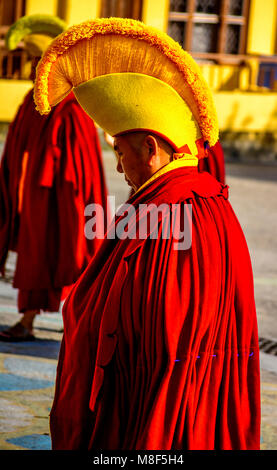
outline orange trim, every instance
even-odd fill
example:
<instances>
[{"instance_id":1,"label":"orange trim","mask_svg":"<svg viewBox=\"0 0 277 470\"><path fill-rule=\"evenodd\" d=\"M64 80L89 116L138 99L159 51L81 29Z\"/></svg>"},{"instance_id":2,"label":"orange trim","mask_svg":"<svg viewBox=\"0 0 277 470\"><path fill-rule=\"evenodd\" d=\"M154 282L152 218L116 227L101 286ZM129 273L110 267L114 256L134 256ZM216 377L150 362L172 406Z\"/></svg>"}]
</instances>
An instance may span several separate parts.
<instances>
[{"instance_id":1,"label":"orange trim","mask_svg":"<svg viewBox=\"0 0 277 470\"><path fill-rule=\"evenodd\" d=\"M18 189L18 213L21 213L23 201L24 188L26 176L27 168L27 162L29 157L29 153L25 151L23 155L21 171L20 179Z\"/></svg>"},{"instance_id":2,"label":"orange trim","mask_svg":"<svg viewBox=\"0 0 277 470\"><path fill-rule=\"evenodd\" d=\"M182 153L191 154L191 152L188 145L186 143L185 145L178 149L178 153Z\"/></svg>"},{"instance_id":3,"label":"orange trim","mask_svg":"<svg viewBox=\"0 0 277 470\"><path fill-rule=\"evenodd\" d=\"M207 152L204 145L204 140L205 139L201 138L196 141L196 145L198 150L198 154L197 155L198 159L201 159L205 157L207 153Z\"/></svg>"}]
</instances>

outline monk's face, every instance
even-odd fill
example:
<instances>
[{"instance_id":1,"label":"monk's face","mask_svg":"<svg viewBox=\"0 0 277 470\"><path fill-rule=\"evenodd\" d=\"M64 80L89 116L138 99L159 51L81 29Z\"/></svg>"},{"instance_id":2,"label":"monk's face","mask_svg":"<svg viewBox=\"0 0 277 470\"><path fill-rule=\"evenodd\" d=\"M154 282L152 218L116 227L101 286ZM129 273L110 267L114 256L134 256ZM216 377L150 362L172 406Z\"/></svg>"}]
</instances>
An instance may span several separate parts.
<instances>
[{"instance_id":1,"label":"monk's face","mask_svg":"<svg viewBox=\"0 0 277 470\"><path fill-rule=\"evenodd\" d=\"M140 152L133 146L129 136L122 135L114 138L114 149L116 154L117 160L117 171L120 173L124 173L125 179L129 185L136 191L149 177L149 169L145 163Z\"/></svg>"}]
</instances>

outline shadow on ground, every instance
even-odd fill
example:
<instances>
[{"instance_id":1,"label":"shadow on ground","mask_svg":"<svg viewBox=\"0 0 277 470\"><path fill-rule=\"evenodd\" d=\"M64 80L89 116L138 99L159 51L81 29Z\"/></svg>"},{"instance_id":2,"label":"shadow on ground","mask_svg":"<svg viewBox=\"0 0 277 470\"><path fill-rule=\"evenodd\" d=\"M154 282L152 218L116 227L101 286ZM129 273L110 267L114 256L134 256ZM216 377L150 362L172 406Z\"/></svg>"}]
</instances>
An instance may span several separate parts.
<instances>
[{"instance_id":1,"label":"shadow on ground","mask_svg":"<svg viewBox=\"0 0 277 470\"><path fill-rule=\"evenodd\" d=\"M38 358L53 359L57 360L59 353L61 341L56 339L41 338L37 337L35 341L28 341L20 343L16 343L0 342L0 353L17 355L32 356ZM0 325L0 331L1 331L9 327L8 325ZM36 328L42 331L47 330L44 328ZM54 331L50 329L46 331Z\"/></svg>"}]
</instances>

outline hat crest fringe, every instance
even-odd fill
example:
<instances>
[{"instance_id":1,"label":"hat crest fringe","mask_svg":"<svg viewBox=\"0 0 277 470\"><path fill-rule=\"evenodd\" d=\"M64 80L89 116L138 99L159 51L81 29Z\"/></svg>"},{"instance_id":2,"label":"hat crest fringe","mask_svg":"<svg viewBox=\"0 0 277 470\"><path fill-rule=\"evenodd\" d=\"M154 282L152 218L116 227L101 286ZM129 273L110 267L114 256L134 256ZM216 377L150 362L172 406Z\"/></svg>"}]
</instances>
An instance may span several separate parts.
<instances>
[{"instance_id":1,"label":"hat crest fringe","mask_svg":"<svg viewBox=\"0 0 277 470\"><path fill-rule=\"evenodd\" d=\"M41 34L46 35L53 38L65 31L67 27L66 23L60 18L53 15L43 14L34 14L20 17L9 29L5 37L5 41L6 47L10 50L14 50L18 45L21 40L26 36L33 34Z\"/></svg>"},{"instance_id":2,"label":"hat crest fringe","mask_svg":"<svg viewBox=\"0 0 277 470\"><path fill-rule=\"evenodd\" d=\"M166 59L172 63L172 74L179 72L185 93L192 96L188 103L196 117L204 139L209 141L210 145L214 145L218 139L218 126L216 113L211 92L202 75L199 67L189 54L181 48L182 47L166 34L141 22L129 19L113 18L102 18L85 22L80 25L73 26L54 40L45 53L38 66L34 97L38 111L42 114L47 114L51 109L51 105L55 104L49 100L49 77L52 72L52 67L62 55L70 55L70 50L75 46L81 45L82 40L94 39L106 35L110 35L135 39L146 42L149 46L153 46L153 50L159 51ZM59 71L57 66L57 72L64 81L60 91L60 97L56 102L64 98L77 83L72 83L72 78L66 76L63 71ZM118 71L114 69L105 73L112 73ZM86 80L94 77L85 77ZM183 98L182 92L178 91ZM59 86L56 91L59 91Z\"/></svg>"}]
</instances>

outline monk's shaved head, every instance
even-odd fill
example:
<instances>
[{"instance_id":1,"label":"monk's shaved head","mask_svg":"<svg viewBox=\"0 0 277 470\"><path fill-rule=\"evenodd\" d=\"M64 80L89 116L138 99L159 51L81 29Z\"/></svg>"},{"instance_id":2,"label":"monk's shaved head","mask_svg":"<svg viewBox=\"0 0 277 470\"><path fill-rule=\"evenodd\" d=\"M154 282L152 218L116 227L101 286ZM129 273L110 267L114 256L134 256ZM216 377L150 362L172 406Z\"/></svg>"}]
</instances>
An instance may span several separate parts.
<instances>
[{"instance_id":1,"label":"monk's shaved head","mask_svg":"<svg viewBox=\"0 0 277 470\"><path fill-rule=\"evenodd\" d=\"M171 155L175 152L174 150L170 145L170 144L160 137L153 133L145 131L139 131L137 132L132 132L124 134L124 136L132 147L137 153L139 158L141 154L141 150L147 136L150 135L154 137L157 141L158 145L160 149L171 157L173 156Z\"/></svg>"}]
</instances>

